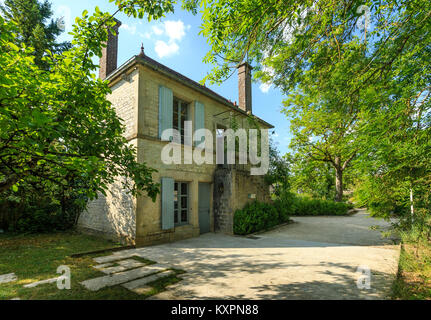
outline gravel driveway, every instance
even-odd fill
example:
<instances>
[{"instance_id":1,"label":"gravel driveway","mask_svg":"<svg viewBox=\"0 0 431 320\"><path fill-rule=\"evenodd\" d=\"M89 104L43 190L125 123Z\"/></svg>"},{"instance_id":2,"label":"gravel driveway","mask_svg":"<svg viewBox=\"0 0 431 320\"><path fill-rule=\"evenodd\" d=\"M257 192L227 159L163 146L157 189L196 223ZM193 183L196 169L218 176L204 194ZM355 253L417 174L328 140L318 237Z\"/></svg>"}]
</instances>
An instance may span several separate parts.
<instances>
[{"instance_id":1,"label":"gravel driveway","mask_svg":"<svg viewBox=\"0 0 431 320\"><path fill-rule=\"evenodd\" d=\"M166 291L151 298L156 299L384 299L389 292L392 282L396 275L400 248L387 239L382 239L379 231L371 230L369 226L378 225L383 229L388 227L387 223L369 217L364 210L354 215L346 217L293 217L294 223L250 238L213 233L204 234L200 237L163 245L134 249L151 260L172 265L188 272L182 276L184 280L172 286ZM357 281L361 274L357 269L361 266L365 273L370 270L370 289L358 288Z\"/></svg>"}]
</instances>

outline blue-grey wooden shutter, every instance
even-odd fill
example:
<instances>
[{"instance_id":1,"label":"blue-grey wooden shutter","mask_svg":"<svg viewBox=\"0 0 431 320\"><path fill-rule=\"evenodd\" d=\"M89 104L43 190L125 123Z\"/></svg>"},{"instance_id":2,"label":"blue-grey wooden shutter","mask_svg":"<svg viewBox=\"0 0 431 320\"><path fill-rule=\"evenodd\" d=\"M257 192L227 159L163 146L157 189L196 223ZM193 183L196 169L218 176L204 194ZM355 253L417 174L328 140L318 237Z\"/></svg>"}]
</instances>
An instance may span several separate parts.
<instances>
[{"instance_id":1,"label":"blue-grey wooden shutter","mask_svg":"<svg viewBox=\"0 0 431 320\"><path fill-rule=\"evenodd\" d=\"M159 137L160 139L164 130L173 128L173 94L172 90L163 86L159 86Z\"/></svg>"},{"instance_id":2,"label":"blue-grey wooden shutter","mask_svg":"<svg viewBox=\"0 0 431 320\"><path fill-rule=\"evenodd\" d=\"M174 228L174 179L167 177L161 177L161 197L162 201L161 206L162 211L161 220L162 229L164 230Z\"/></svg>"},{"instance_id":3,"label":"blue-grey wooden shutter","mask_svg":"<svg viewBox=\"0 0 431 320\"><path fill-rule=\"evenodd\" d=\"M195 101L195 109L194 113L195 131L201 129L205 128L205 109L204 104L198 101ZM205 141L205 139L203 136L200 141L196 141L195 144L195 145L199 145L201 143Z\"/></svg>"}]
</instances>

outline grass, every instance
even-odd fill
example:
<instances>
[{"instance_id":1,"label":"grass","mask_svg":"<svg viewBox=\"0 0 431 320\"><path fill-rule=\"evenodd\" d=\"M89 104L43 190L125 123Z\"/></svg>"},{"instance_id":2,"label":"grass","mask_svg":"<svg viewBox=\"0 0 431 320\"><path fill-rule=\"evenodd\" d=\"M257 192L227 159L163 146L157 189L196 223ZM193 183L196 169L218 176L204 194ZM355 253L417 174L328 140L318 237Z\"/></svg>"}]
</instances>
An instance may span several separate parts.
<instances>
[{"instance_id":1,"label":"grass","mask_svg":"<svg viewBox=\"0 0 431 320\"><path fill-rule=\"evenodd\" d=\"M399 264L399 269L397 277L392 286L392 298L398 300L431 300L431 244L421 243L416 246L410 243L403 243L401 250Z\"/></svg>"},{"instance_id":2,"label":"grass","mask_svg":"<svg viewBox=\"0 0 431 320\"><path fill-rule=\"evenodd\" d=\"M150 284L154 288L145 295L139 295L119 286L108 287L95 292L85 289L79 282L105 274L91 267L97 264L92 259L95 255L88 255L77 258L71 258L70 255L75 253L93 251L121 246L120 244L92 236L70 232L62 233L30 235L20 235L0 234L0 274L15 272L19 281L4 284L0 284L0 300L16 298L25 299L66 299L83 300L106 299L129 299L133 300L146 298L164 290L166 286L180 281L179 275L183 272L176 270L174 275L156 281ZM68 265L71 270L71 290L59 290L56 283L45 284L32 288L24 288L23 285L37 281L59 276L56 271L59 265ZM132 258L150 265L155 262L146 259Z\"/></svg>"}]
</instances>

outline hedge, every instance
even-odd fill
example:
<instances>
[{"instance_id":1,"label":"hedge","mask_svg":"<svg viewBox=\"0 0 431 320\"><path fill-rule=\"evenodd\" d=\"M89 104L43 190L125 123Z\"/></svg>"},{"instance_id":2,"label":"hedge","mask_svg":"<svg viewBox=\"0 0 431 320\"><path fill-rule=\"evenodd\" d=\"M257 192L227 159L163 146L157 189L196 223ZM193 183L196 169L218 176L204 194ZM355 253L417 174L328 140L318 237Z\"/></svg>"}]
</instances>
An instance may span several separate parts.
<instances>
[{"instance_id":1,"label":"hedge","mask_svg":"<svg viewBox=\"0 0 431 320\"><path fill-rule=\"evenodd\" d=\"M288 216L281 214L276 206L269 204L256 201L248 204L241 210L237 210L234 214L234 224L233 228L234 234L240 235L244 235L271 228L281 223L288 221Z\"/></svg>"},{"instance_id":2,"label":"hedge","mask_svg":"<svg viewBox=\"0 0 431 320\"><path fill-rule=\"evenodd\" d=\"M288 222L291 215L304 216L335 215L339 216L347 214L349 209L353 207L351 204L327 200L313 199L303 197L299 197L291 193L283 194L271 204L255 201L246 205L242 210L237 210L234 214L234 223L233 228L234 234L240 235L244 235L268 229L282 223Z\"/></svg>"}]
</instances>

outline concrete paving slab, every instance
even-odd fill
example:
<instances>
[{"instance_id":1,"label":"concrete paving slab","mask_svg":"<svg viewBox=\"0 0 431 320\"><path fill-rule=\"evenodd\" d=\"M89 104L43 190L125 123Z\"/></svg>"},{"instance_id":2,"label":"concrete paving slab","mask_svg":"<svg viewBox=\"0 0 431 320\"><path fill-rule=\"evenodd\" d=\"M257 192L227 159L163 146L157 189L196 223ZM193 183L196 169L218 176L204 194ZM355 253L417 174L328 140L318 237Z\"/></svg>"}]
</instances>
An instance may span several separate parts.
<instances>
[{"instance_id":1,"label":"concrete paving slab","mask_svg":"<svg viewBox=\"0 0 431 320\"><path fill-rule=\"evenodd\" d=\"M119 251L107 256L105 256L93 258L94 261L100 264L108 263L126 259L131 258L134 256L140 256L138 251L136 250L138 249L128 249L130 250Z\"/></svg>"},{"instance_id":2,"label":"concrete paving slab","mask_svg":"<svg viewBox=\"0 0 431 320\"><path fill-rule=\"evenodd\" d=\"M107 267L98 268L98 270L106 274L111 274L120 272L135 268L144 266L145 264L136 260L130 259L125 259L127 260L122 260L117 262L118 266L113 266L110 264L108 264L112 266Z\"/></svg>"},{"instance_id":3,"label":"concrete paving slab","mask_svg":"<svg viewBox=\"0 0 431 320\"><path fill-rule=\"evenodd\" d=\"M22 287L27 288L31 288L44 284L53 283L57 281L58 279L58 277L54 277L56 278L52 278L35 282L28 284L27 284Z\"/></svg>"},{"instance_id":4,"label":"concrete paving slab","mask_svg":"<svg viewBox=\"0 0 431 320\"><path fill-rule=\"evenodd\" d=\"M115 265L112 263L105 263L103 264L99 264L92 267L96 269L101 269Z\"/></svg>"},{"instance_id":5,"label":"concrete paving slab","mask_svg":"<svg viewBox=\"0 0 431 320\"><path fill-rule=\"evenodd\" d=\"M91 279L81 282L81 284L89 290L96 291L109 286L117 285L150 275L167 269L166 265L160 264L153 264L155 265L146 266L131 270L113 274Z\"/></svg>"},{"instance_id":6,"label":"concrete paving slab","mask_svg":"<svg viewBox=\"0 0 431 320\"><path fill-rule=\"evenodd\" d=\"M12 282L17 280L18 279L15 273L10 273L6 274L0 275L0 284Z\"/></svg>"},{"instance_id":7,"label":"concrete paving slab","mask_svg":"<svg viewBox=\"0 0 431 320\"><path fill-rule=\"evenodd\" d=\"M138 294L144 294L152 290L152 287L147 284L157 280L174 274L174 271L170 270L167 270L162 272L149 276L139 279L123 284L121 285L125 288Z\"/></svg>"}]
</instances>

